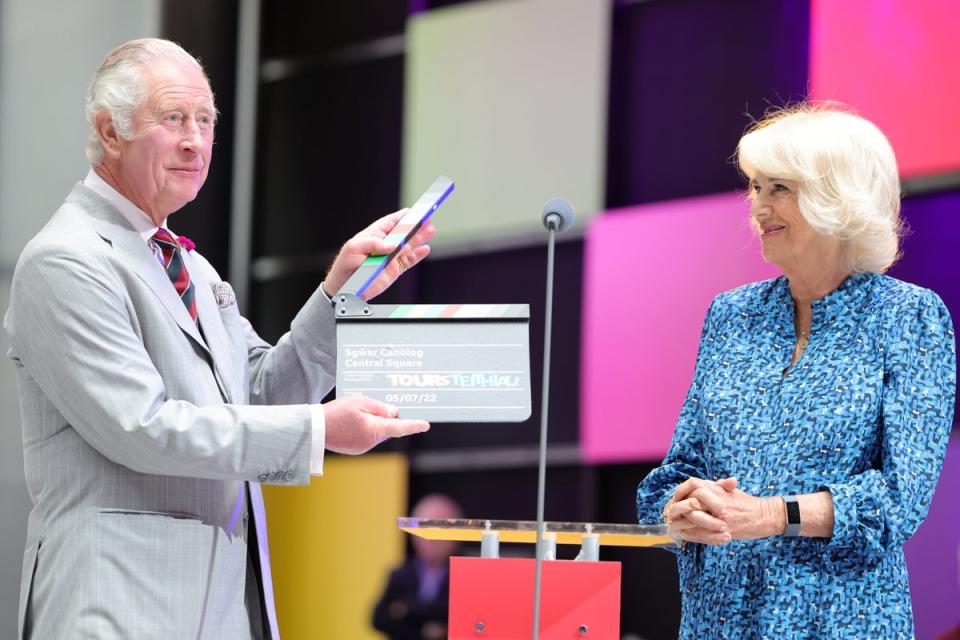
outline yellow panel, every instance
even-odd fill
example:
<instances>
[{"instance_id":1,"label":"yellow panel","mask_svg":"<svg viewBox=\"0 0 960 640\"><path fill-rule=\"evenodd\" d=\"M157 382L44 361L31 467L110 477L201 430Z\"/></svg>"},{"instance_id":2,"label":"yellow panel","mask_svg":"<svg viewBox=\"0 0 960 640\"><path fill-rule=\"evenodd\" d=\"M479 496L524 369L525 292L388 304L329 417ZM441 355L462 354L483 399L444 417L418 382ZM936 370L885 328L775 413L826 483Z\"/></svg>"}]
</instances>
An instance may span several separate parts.
<instances>
[{"instance_id":1,"label":"yellow panel","mask_svg":"<svg viewBox=\"0 0 960 640\"><path fill-rule=\"evenodd\" d=\"M383 637L370 626L373 608L391 569L404 560L404 534L397 529L396 517L406 515L408 475L407 458L402 454L369 454L361 457L327 457L324 475L305 487L263 486L268 516L270 548L280 631L284 640L327 638L376 639Z\"/></svg>"}]
</instances>

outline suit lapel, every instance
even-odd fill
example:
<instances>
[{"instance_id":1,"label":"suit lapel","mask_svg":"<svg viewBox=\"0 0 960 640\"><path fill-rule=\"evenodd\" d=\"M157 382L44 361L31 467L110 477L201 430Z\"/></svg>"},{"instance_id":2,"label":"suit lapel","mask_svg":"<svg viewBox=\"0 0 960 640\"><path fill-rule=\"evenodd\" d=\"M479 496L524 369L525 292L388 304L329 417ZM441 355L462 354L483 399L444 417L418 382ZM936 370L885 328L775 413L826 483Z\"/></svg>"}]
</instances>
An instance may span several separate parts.
<instances>
[{"instance_id":1,"label":"suit lapel","mask_svg":"<svg viewBox=\"0 0 960 640\"><path fill-rule=\"evenodd\" d=\"M188 252L183 252L184 261L195 287L195 297L199 322L208 348L211 354L215 370L228 402L238 402L238 392L234 387L235 376L231 374L231 358L232 346L223 324L217 304L213 296L212 285L207 279L203 269L197 266Z\"/></svg>"},{"instance_id":2,"label":"suit lapel","mask_svg":"<svg viewBox=\"0 0 960 640\"><path fill-rule=\"evenodd\" d=\"M209 354L209 350L200 334L199 330L173 286L166 272L139 234L129 224L120 212L91 190L81 183L76 185L66 201L74 203L90 215L92 225L100 236L111 243L112 248L119 253L126 264L135 271L138 276L156 296L181 329Z\"/></svg>"}]
</instances>

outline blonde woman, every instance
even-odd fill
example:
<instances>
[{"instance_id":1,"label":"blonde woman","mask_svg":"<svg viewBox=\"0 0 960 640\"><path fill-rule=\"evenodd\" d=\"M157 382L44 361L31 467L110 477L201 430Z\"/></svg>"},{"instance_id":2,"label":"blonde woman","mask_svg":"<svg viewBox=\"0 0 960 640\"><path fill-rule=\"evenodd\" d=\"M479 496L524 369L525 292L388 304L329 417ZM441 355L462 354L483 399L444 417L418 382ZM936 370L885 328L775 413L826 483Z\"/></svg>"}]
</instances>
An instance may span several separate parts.
<instances>
[{"instance_id":1,"label":"blonde woman","mask_svg":"<svg viewBox=\"0 0 960 640\"><path fill-rule=\"evenodd\" d=\"M894 152L883 133L867 120L832 106L807 105L774 113L750 129L738 143L737 158L750 186L750 218L762 244L763 257L784 275L719 294L707 313L693 380L666 459L638 486L637 503L640 523L666 522L682 546L677 554L683 602L680 638L912 638L913 626L903 545L924 519L938 478L952 423L956 377L955 340L949 313L936 293L883 275L899 254L900 188Z\"/></svg>"}]
</instances>

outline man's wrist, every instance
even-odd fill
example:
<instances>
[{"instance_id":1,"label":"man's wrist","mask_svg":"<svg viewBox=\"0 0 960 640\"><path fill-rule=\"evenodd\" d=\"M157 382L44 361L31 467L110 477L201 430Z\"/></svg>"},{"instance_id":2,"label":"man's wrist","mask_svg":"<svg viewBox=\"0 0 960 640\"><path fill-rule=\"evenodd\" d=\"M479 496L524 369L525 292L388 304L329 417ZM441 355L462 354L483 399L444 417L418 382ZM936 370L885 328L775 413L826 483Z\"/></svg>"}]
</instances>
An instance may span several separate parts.
<instances>
[{"instance_id":1,"label":"man's wrist","mask_svg":"<svg viewBox=\"0 0 960 640\"><path fill-rule=\"evenodd\" d=\"M320 289L322 294L326 296L328 300L332 300L334 294L336 293L331 293L327 290L326 285L326 281L322 281L320 285Z\"/></svg>"},{"instance_id":2,"label":"man's wrist","mask_svg":"<svg viewBox=\"0 0 960 640\"><path fill-rule=\"evenodd\" d=\"M325 412L323 404L309 404L311 423L311 442L309 468L310 475L315 476L323 476L323 464L325 452L326 429L325 420Z\"/></svg>"}]
</instances>

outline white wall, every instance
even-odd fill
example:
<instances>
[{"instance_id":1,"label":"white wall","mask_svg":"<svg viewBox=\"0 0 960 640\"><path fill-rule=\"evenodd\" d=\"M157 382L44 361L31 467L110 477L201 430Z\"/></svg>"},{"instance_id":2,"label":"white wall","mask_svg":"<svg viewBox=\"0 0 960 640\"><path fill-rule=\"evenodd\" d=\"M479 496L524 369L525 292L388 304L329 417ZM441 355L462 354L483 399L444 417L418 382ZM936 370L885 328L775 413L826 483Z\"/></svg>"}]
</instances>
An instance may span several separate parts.
<instances>
[{"instance_id":1,"label":"white wall","mask_svg":"<svg viewBox=\"0 0 960 640\"><path fill-rule=\"evenodd\" d=\"M106 51L128 39L160 34L160 0L0 0L0 313L7 308L13 264L23 245L47 221L74 183L83 178L88 168L82 150L87 131L83 115L83 101L87 84ZM23 546L30 503L24 484L19 409L12 366L5 357L7 347L6 334L0 331L0 638L15 638Z\"/></svg>"}]
</instances>

